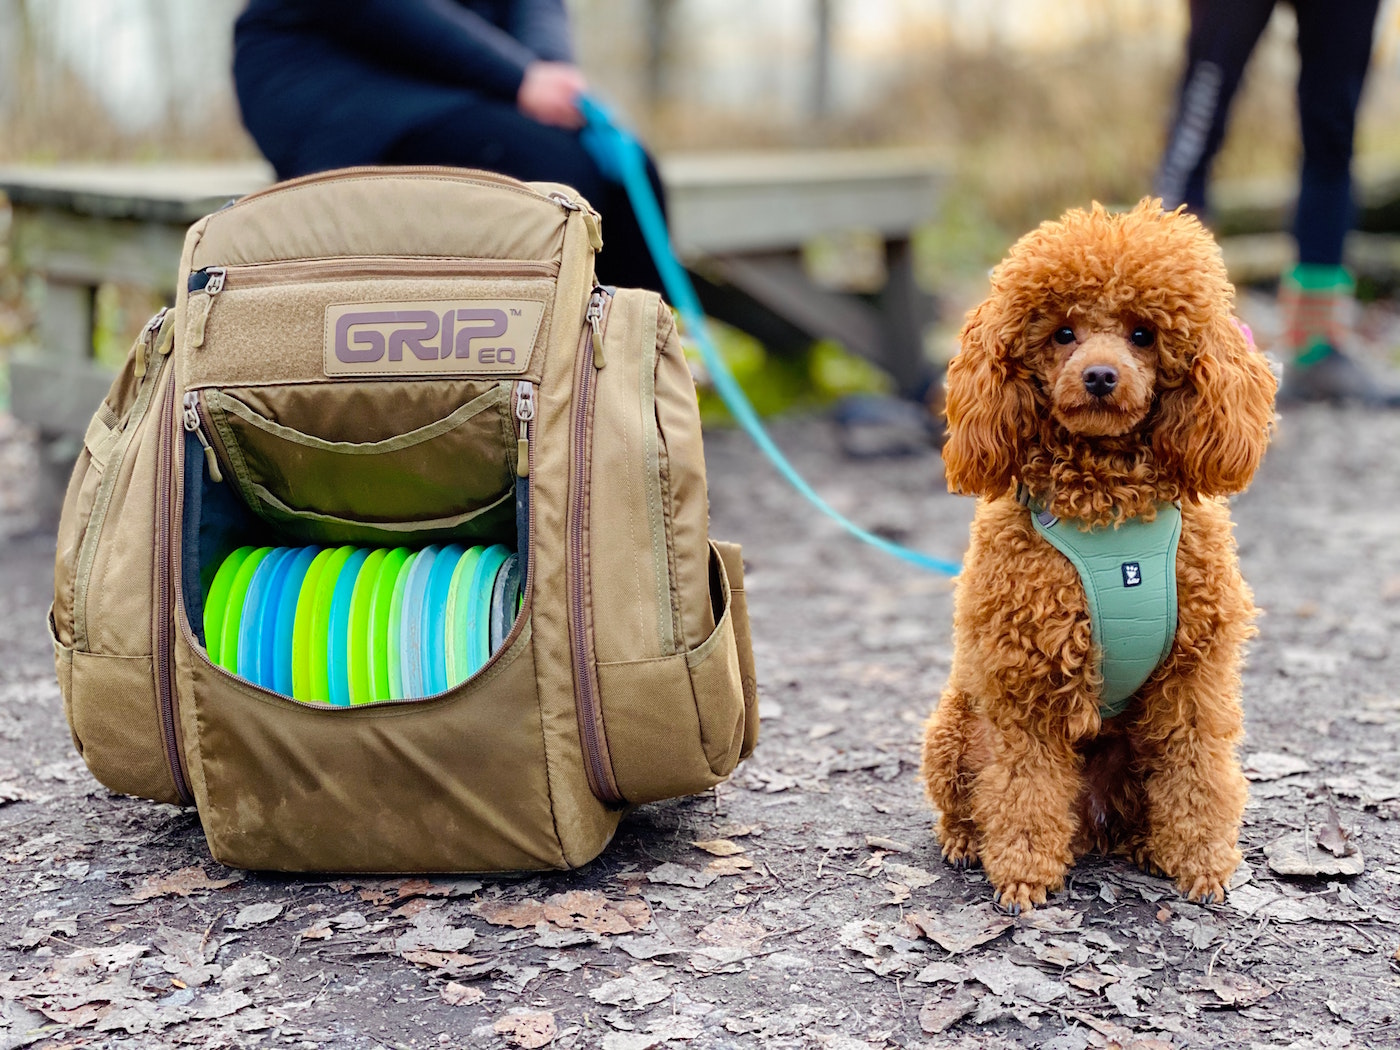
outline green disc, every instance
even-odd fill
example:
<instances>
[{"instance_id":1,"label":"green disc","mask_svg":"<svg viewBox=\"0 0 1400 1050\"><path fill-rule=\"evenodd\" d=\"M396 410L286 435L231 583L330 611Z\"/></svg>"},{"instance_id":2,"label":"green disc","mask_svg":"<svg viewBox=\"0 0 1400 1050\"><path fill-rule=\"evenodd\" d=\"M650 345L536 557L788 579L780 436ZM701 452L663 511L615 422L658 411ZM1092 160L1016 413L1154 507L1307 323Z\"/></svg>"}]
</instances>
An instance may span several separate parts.
<instances>
[{"instance_id":1,"label":"green disc","mask_svg":"<svg viewBox=\"0 0 1400 1050\"><path fill-rule=\"evenodd\" d=\"M331 698L329 656L332 610L335 591L341 571L357 548L347 545L333 549L318 580L311 611L312 615L309 639L310 643L310 699L329 702Z\"/></svg>"},{"instance_id":2,"label":"green disc","mask_svg":"<svg viewBox=\"0 0 1400 1050\"><path fill-rule=\"evenodd\" d=\"M390 699L399 700L405 697L402 670L402 650L403 602L408 577L420 551L412 551L402 564L396 577L390 603L387 644L386 663Z\"/></svg>"},{"instance_id":3,"label":"green disc","mask_svg":"<svg viewBox=\"0 0 1400 1050\"><path fill-rule=\"evenodd\" d=\"M370 552L361 566L352 593L349 615L347 646L349 695L351 704L367 703L373 699L370 677L369 653L373 643L371 633L371 607L380 569L388 553L388 549L375 549Z\"/></svg>"},{"instance_id":4,"label":"green disc","mask_svg":"<svg viewBox=\"0 0 1400 1050\"><path fill-rule=\"evenodd\" d=\"M236 549L225 558L218 568L205 601L203 616L206 648L211 662L219 665L221 656L222 630L229 590L242 563L255 548L251 546L245 546Z\"/></svg>"},{"instance_id":5,"label":"green disc","mask_svg":"<svg viewBox=\"0 0 1400 1050\"><path fill-rule=\"evenodd\" d=\"M321 576L335 550L326 547L317 553L307 570L298 596L293 631L292 657L293 697L299 700L313 699L311 686L312 636L315 603Z\"/></svg>"},{"instance_id":6,"label":"green disc","mask_svg":"<svg viewBox=\"0 0 1400 1050\"><path fill-rule=\"evenodd\" d=\"M403 567L411 553L408 548L400 547L386 552L375 579L371 593L367 640L369 701L386 700L391 699L389 672L390 615L396 583ZM363 703L352 694L352 703Z\"/></svg>"},{"instance_id":7,"label":"green disc","mask_svg":"<svg viewBox=\"0 0 1400 1050\"><path fill-rule=\"evenodd\" d=\"M470 675L470 647L467 643L466 624L468 604L466 600L476 564L485 548L479 545L468 548L458 561L450 584L444 619L446 634L446 661L449 688L463 681Z\"/></svg>"},{"instance_id":8,"label":"green disc","mask_svg":"<svg viewBox=\"0 0 1400 1050\"><path fill-rule=\"evenodd\" d=\"M218 665L234 673L238 673L239 638L244 606L250 582L256 569L273 548L269 546L256 548L243 559L229 587L225 612L221 624L221 638Z\"/></svg>"}]
</instances>

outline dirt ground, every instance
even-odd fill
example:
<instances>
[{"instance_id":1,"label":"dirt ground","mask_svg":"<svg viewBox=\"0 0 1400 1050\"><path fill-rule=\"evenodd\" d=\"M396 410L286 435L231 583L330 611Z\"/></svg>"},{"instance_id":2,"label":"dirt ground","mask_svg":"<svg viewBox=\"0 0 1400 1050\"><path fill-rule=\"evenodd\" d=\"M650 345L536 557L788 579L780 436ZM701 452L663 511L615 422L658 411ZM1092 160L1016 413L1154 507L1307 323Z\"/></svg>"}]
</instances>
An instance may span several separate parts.
<instances>
[{"instance_id":1,"label":"dirt ground","mask_svg":"<svg viewBox=\"0 0 1400 1050\"><path fill-rule=\"evenodd\" d=\"M916 774L920 728L949 668L951 585L852 542L804 507L738 433L709 436L714 535L744 542L764 720L759 750L728 783L703 796L637 809L604 855L579 872L511 877L302 879L232 871L210 860L195 813L110 794L88 776L65 731L42 619L51 591L52 523L35 519L27 483L34 449L1 418L0 587L0 1047L253 1046L315 1048L485 1047L716 1048L1115 1047L1389 1047L1400 1045L1400 557L1400 416L1320 408L1287 413L1259 478L1234 504L1244 569L1266 613L1245 674L1248 738L1243 752L1253 791L1241 837L1246 859L1225 905L1197 906L1118 859L1085 859L1048 907L1016 920L994 909L986 879L942 864ZM973 503L944 493L937 454L868 462L842 458L823 420L781 422L775 436L832 502L881 532L947 558L961 555ZM1268 855L1280 866L1365 865L1361 874L1277 875Z\"/></svg>"}]
</instances>

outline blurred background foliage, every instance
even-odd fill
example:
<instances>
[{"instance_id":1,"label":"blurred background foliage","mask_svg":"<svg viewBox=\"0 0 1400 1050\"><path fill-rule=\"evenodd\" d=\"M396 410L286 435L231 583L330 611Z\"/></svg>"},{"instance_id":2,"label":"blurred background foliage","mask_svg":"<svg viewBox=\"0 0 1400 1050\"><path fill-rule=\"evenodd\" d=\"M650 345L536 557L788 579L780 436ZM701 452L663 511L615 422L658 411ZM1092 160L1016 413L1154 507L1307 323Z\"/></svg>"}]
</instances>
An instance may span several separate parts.
<instances>
[{"instance_id":1,"label":"blurred background foliage","mask_svg":"<svg viewBox=\"0 0 1400 1050\"><path fill-rule=\"evenodd\" d=\"M1186 26L1186 0L763 0L570 0L580 62L597 90L616 104L659 152L769 147L935 146L945 154L952 180L936 218L917 238L921 278L943 301L942 322L929 340L931 357L949 356L963 309L978 297L988 268L1019 233L1071 205L1133 202L1149 189L1175 93ZM231 29L242 0L0 0L0 164L255 159L257 152L241 127L230 81ZM1216 167L1219 177L1292 176L1297 166L1295 23L1282 3L1253 59L1235 106L1232 131ZM769 361L760 345L736 332L724 332L724 351L763 411L777 411L883 385L879 374L830 345L815 345L802 361ZM1359 133L1359 158L1400 161L1400 0L1385 0ZM117 363L150 307L115 289L100 298L99 357ZM21 337L28 323L23 289L0 257L0 347Z\"/></svg>"}]
</instances>

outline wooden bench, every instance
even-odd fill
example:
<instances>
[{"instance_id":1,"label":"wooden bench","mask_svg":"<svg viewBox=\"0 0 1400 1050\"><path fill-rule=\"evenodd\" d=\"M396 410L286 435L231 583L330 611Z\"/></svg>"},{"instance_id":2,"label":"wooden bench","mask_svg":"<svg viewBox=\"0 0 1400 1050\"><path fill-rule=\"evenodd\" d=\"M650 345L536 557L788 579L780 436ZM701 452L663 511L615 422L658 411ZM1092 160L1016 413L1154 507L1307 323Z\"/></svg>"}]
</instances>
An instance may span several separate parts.
<instances>
[{"instance_id":1,"label":"wooden bench","mask_svg":"<svg viewBox=\"0 0 1400 1050\"><path fill-rule=\"evenodd\" d=\"M915 284L909 239L912 231L932 216L942 182L942 168L928 153L916 151L851 151L672 157L662 162L675 243L695 274L705 308L782 352L823 337L833 338L889 371L901 389L912 390L922 378L922 329L931 316L930 299ZM187 225L233 198L271 183L270 169L259 163L224 166L0 167L0 188L11 201L13 257L22 272L43 282L35 351L10 361L12 413L49 439L82 434L112 375L93 360L94 302L98 287L110 283L144 286L173 301L178 262ZM888 277L881 292L861 295L820 287L806 276L801 263L802 248L814 238L851 229L872 230L884 243Z\"/></svg>"}]
</instances>

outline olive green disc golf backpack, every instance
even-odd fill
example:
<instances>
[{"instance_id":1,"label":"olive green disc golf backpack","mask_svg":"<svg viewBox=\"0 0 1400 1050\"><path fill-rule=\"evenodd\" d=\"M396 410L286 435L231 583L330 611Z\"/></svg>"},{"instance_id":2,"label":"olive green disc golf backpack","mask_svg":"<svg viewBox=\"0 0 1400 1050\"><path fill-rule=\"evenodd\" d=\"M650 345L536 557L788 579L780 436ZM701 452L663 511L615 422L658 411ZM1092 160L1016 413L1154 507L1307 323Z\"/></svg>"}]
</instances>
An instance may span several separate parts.
<instances>
[{"instance_id":1,"label":"olive green disc golf backpack","mask_svg":"<svg viewBox=\"0 0 1400 1050\"><path fill-rule=\"evenodd\" d=\"M601 241L598 217L572 189L460 169L359 168L306 177L247 196L192 225L184 245L176 304L147 325L89 428L62 507L51 618L58 678L75 744L95 776L113 791L197 807L214 858L233 866L294 871L433 872L566 868L586 863L604 849L627 805L698 792L722 781L755 746L757 699L739 548L709 540L706 480L695 391L670 312L655 293L597 288L592 263ZM518 550L525 572L519 611L490 658L463 682L425 696L340 705L268 689L212 660L204 609L218 568L242 547L408 548L499 543Z\"/></svg>"}]
</instances>

